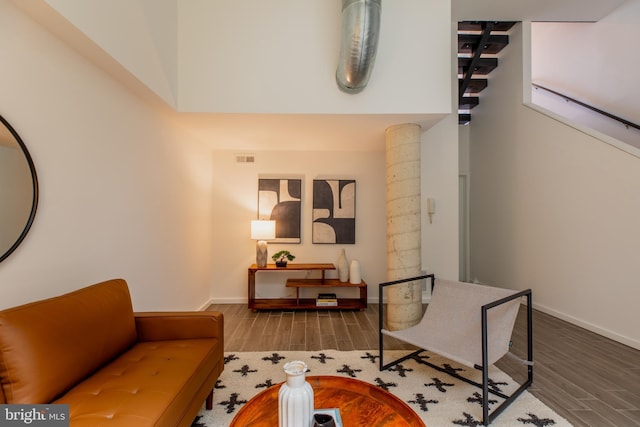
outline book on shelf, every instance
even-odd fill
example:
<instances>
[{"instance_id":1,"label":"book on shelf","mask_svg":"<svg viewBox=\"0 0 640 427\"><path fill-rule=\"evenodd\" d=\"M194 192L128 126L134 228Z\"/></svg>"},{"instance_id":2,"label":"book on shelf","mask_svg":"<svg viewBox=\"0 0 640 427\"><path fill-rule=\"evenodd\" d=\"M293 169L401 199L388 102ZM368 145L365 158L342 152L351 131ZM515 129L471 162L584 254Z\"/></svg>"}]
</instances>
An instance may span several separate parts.
<instances>
[{"instance_id":1,"label":"book on shelf","mask_svg":"<svg viewBox=\"0 0 640 427\"><path fill-rule=\"evenodd\" d=\"M319 306L337 306L338 302L336 294L332 293L319 293L316 299L316 305Z\"/></svg>"},{"instance_id":2,"label":"book on shelf","mask_svg":"<svg viewBox=\"0 0 640 427\"><path fill-rule=\"evenodd\" d=\"M317 297L318 300L336 300L337 298L336 294L334 293L319 293Z\"/></svg>"},{"instance_id":3,"label":"book on shelf","mask_svg":"<svg viewBox=\"0 0 640 427\"><path fill-rule=\"evenodd\" d=\"M338 304L337 300L334 300L330 301L316 301L316 306L323 307L328 307L337 306Z\"/></svg>"}]
</instances>

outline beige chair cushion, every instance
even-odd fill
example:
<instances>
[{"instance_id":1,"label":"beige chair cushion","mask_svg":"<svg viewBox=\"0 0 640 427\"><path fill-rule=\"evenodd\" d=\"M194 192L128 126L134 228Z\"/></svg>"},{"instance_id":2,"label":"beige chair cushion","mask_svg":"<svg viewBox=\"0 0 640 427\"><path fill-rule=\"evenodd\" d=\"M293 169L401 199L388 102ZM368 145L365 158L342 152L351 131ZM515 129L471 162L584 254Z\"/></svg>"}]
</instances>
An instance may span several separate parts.
<instances>
[{"instance_id":1,"label":"beige chair cushion","mask_svg":"<svg viewBox=\"0 0 640 427\"><path fill-rule=\"evenodd\" d=\"M469 367L482 366L481 306L516 293L518 291L469 283L436 279L430 303L420 323L412 327L398 331L381 330L386 335L394 337L423 349L434 352ZM520 302L519 298L488 310L488 359L489 365L493 364L507 353Z\"/></svg>"}]
</instances>

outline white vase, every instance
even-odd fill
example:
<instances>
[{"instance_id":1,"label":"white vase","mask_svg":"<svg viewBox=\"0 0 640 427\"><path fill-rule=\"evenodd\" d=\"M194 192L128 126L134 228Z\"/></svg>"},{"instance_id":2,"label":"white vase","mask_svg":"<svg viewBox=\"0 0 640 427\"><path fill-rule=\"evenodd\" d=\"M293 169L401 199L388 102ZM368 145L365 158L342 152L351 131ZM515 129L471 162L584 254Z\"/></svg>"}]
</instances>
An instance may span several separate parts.
<instances>
[{"instance_id":1,"label":"white vase","mask_svg":"<svg viewBox=\"0 0 640 427\"><path fill-rule=\"evenodd\" d=\"M350 264L349 275L349 282L352 284L360 284L362 281L361 274L361 270L359 261L355 260L352 260Z\"/></svg>"},{"instance_id":2,"label":"white vase","mask_svg":"<svg viewBox=\"0 0 640 427\"><path fill-rule=\"evenodd\" d=\"M349 266L344 249L341 249L337 262L338 277L340 282L349 282Z\"/></svg>"},{"instance_id":3,"label":"white vase","mask_svg":"<svg viewBox=\"0 0 640 427\"><path fill-rule=\"evenodd\" d=\"M306 363L302 361L292 361L284 364L284 369L286 376L286 382L282 384L279 390L278 403L278 411L279 427L312 427L314 405L314 395L312 387L306 380L305 374L308 369Z\"/></svg>"}]
</instances>

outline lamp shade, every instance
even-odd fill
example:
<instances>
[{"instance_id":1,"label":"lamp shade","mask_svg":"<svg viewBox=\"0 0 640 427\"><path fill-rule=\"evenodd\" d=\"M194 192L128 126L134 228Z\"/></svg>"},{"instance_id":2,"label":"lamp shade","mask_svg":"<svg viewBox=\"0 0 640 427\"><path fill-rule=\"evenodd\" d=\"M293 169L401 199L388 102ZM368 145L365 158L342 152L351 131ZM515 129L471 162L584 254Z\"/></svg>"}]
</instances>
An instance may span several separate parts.
<instances>
[{"instance_id":1,"label":"lamp shade","mask_svg":"<svg viewBox=\"0 0 640 427\"><path fill-rule=\"evenodd\" d=\"M268 240L276 238L275 229L275 221L271 220L252 220L251 223L251 239L258 240Z\"/></svg>"}]
</instances>

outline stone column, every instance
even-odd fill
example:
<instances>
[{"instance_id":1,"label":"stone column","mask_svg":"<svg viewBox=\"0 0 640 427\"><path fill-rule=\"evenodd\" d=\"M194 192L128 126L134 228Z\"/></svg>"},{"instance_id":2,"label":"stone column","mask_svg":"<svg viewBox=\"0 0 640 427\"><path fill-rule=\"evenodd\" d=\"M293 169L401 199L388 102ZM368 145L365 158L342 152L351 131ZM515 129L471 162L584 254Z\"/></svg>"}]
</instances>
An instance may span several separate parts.
<instances>
[{"instance_id":1,"label":"stone column","mask_svg":"<svg viewBox=\"0 0 640 427\"><path fill-rule=\"evenodd\" d=\"M386 203L387 225L387 279L391 281L421 275L421 231L420 148L421 126L414 124L404 124L386 128ZM422 286L420 282L411 282L387 288L387 329L392 330L402 329L418 324L422 316Z\"/></svg>"}]
</instances>

